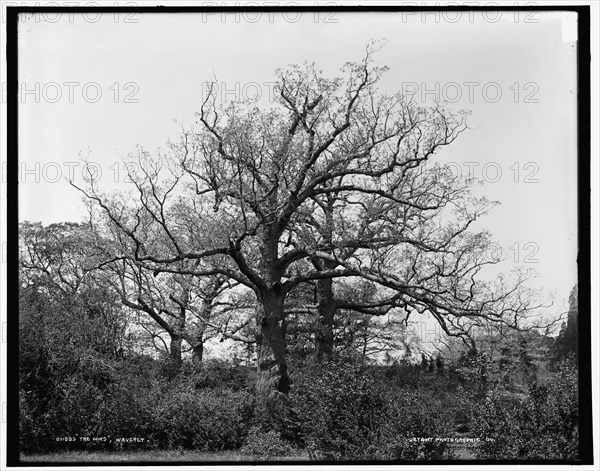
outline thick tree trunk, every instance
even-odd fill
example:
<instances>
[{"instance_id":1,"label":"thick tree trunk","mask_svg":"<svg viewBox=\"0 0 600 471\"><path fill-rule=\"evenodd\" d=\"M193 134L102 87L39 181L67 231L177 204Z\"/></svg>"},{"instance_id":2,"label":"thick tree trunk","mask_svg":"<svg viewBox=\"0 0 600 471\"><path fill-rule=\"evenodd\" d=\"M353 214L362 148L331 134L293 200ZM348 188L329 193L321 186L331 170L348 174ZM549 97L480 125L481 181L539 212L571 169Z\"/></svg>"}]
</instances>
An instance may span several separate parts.
<instances>
[{"instance_id":1,"label":"thick tree trunk","mask_svg":"<svg viewBox=\"0 0 600 471\"><path fill-rule=\"evenodd\" d=\"M257 331L256 335L257 345L257 390L260 396L267 396L274 391L285 393L289 391L291 382L287 373L285 326L283 307L284 297L275 290L262 294L256 309L256 319Z\"/></svg>"},{"instance_id":2,"label":"thick tree trunk","mask_svg":"<svg viewBox=\"0 0 600 471\"><path fill-rule=\"evenodd\" d=\"M288 367L286 357L286 328L284 306L286 295L286 288L281 284L282 270L278 263L278 248L281 229L274 219L276 212L277 190L270 194L273 210L270 219L260 231L260 275L261 281L257 290L257 304L255 313L256 329L257 376L256 389L257 397L256 416L258 421L266 424L277 419L285 405L285 397L289 390L291 383L288 373Z\"/></svg>"},{"instance_id":3,"label":"thick tree trunk","mask_svg":"<svg viewBox=\"0 0 600 471\"><path fill-rule=\"evenodd\" d=\"M256 405L255 414L258 422L268 427L278 423L286 406L286 396L290 388L291 381L288 375L288 368L286 358L286 325L283 316L283 296L268 293L260 297L256 310L256 323L257 327L256 338L257 368L256 397Z\"/></svg>"},{"instance_id":4,"label":"thick tree trunk","mask_svg":"<svg viewBox=\"0 0 600 471\"><path fill-rule=\"evenodd\" d=\"M197 366L201 365L203 360L203 343L201 340L195 344L192 349L192 363Z\"/></svg>"},{"instance_id":5,"label":"thick tree trunk","mask_svg":"<svg viewBox=\"0 0 600 471\"><path fill-rule=\"evenodd\" d=\"M206 323L211 319L214 306L213 303L215 299L219 294L219 290L223 283L223 280L216 280L211 287L211 291L207 294L205 299L204 299L200 316L200 320L193 335L191 344L192 348L192 363L197 366L201 365L203 360L204 346L204 335L207 326Z\"/></svg>"},{"instance_id":6,"label":"thick tree trunk","mask_svg":"<svg viewBox=\"0 0 600 471\"><path fill-rule=\"evenodd\" d=\"M206 329L206 325L203 321L198 327L196 331L193 335L190 344L192 348L192 361L193 365L197 366L201 365L203 360L204 346L204 333ZM202 317L204 319L210 319L210 315L212 308L212 304L208 305L208 309L206 303L205 304Z\"/></svg>"},{"instance_id":7,"label":"thick tree trunk","mask_svg":"<svg viewBox=\"0 0 600 471\"><path fill-rule=\"evenodd\" d=\"M334 316L336 308L335 307L332 286L332 279L317 280L317 300L318 298L317 311L318 316L315 334L315 346L318 359L330 359L333 353L334 334L333 330Z\"/></svg>"},{"instance_id":8,"label":"thick tree trunk","mask_svg":"<svg viewBox=\"0 0 600 471\"><path fill-rule=\"evenodd\" d=\"M181 336L173 333L174 334L170 334L171 339L170 348L170 356L171 360L176 368L179 369L182 364L182 340Z\"/></svg>"},{"instance_id":9,"label":"thick tree trunk","mask_svg":"<svg viewBox=\"0 0 600 471\"><path fill-rule=\"evenodd\" d=\"M333 353L334 333L333 334L334 319L336 308L333 290L333 281L330 277L325 279L317 280L317 312L318 316L315 334L315 346L317 358L322 359L330 359ZM334 221L333 216L335 199L329 194L325 204L321 207L324 212L325 219L325 223L321 230L321 234L325 243L332 244L333 236ZM315 262L316 267L327 270L336 268L337 264L330 261Z\"/></svg>"},{"instance_id":10,"label":"thick tree trunk","mask_svg":"<svg viewBox=\"0 0 600 471\"><path fill-rule=\"evenodd\" d=\"M285 289L281 283L281 272L277 267L279 238L282 232L275 221L270 221L261 230L260 236L261 244L260 248L261 258L260 274L264 284L258 291L256 314L257 366L258 371L257 390L259 398L268 396L270 391L277 391L283 393L288 393L290 382L287 372L284 305L286 294ZM276 191L270 196L275 209L277 200Z\"/></svg>"}]
</instances>

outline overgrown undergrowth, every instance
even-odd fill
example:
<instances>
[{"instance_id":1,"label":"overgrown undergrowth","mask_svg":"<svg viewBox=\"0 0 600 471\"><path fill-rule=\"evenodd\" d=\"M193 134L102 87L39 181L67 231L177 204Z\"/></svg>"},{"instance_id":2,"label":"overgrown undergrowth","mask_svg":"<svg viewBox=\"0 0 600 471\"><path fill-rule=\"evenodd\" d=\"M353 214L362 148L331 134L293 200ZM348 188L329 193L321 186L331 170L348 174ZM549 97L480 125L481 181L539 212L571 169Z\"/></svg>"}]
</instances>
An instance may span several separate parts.
<instances>
[{"instance_id":1,"label":"overgrown undergrowth","mask_svg":"<svg viewBox=\"0 0 600 471\"><path fill-rule=\"evenodd\" d=\"M378 460L382 461L447 460L471 458L558 459L576 459L578 442L577 376L574 361L565 361L551 379L539 382L531 375L526 390L478 377L476 364L444 368L433 372L402 362L385 366L369 364L353 358L342 357L319 365L309 358L293 365L294 383L290 394L273 396L267 413L256 414L252 369L220 362L206 362L200 369L188 366L175 375L159 363L145 358L124 360L107 370L76 369L63 381L36 382L30 376L30 389L21 391L21 446L27 460L55 462L64 461L233 461L290 459L297 460ZM459 451L461 441L475 440L468 453Z\"/></svg>"}]
</instances>

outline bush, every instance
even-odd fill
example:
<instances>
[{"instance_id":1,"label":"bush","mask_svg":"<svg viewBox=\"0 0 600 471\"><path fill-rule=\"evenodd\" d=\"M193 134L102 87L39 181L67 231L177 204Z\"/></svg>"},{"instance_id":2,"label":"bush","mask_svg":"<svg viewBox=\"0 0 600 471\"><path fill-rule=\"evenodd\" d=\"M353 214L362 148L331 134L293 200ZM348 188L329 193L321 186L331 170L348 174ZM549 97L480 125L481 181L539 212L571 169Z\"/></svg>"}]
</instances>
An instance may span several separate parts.
<instances>
[{"instance_id":1,"label":"bush","mask_svg":"<svg viewBox=\"0 0 600 471\"><path fill-rule=\"evenodd\" d=\"M170 449L191 448L210 451L237 448L241 446L246 436L253 417L254 396L243 390L236 391L222 387L197 389L195 371L183 372L170 381L159 374L162 363L141 357L115 362L107 370L89 367L79 368L63 378L47 394L43 389L20 390L20 438L23 451L30 452L71 449L111 448L115 446L114 438L142 437L146 439L142 444L134 443L126 446ZM110 441L56 441L58 437L108 437Z\"/></svg>"},{"instance_id":2,"label":"bush","mask_svg":"<svg viewBox=\"0 0 600 471\"><path fill-rule=\"evenodd\" d=\"M280 435L277 431L273 430L266 431L262 428L258 426L254 426L249 431L248 436L244 445L240 451L243 455L250 455L259 457L265 459L269 459L275 457L292 455L296 452L290 443L282 439Z\"/></svg>"},{"instance_id":3,"label":"bush","mask_svg":"<svg viewBox=\"0 0 600 471\"><path fill-rule=\"evenodd\" d=\"M204 362L199 369L194 370L195 366L186 366L192 370L188 374L193 377L195 382L194 386L199 389L213 389L223 387L234 391L238 391L244 389L249 389L250 383L255 378L250 378L256 369L252 367L236 366L224 360L209 360Z\"/></svg>"},{"instance_id":4,"label":"bush","mask_svg":"<svg viewBox=\"0 0 600 471\"><path fill-rule=\"evenodd\" d=\"M50 449L54 446L54 439L49 422L43 414L36 414L33 408L30 404L30 400L24 392L20 390L19 407L19 412L20 416L19 429L20 448L22 452L29 453L42 451Z\"/></svg>"},{"instance_id":5,"label":"bush","mask_svg":"<svg viewBox=\"0 0 600 471\"><path fill-rule=\"evenodd\" d=\"M396 386L375 369L359 363L352 363L342 360L318 368L310 366L295 377L295 386L291 395L291 413L288 421L297 432L312 459L349 460L382 460L439 458L446 452L446 445L442 442L420 442L414 438L425 437L446 436L452 424L441 401L420 391Z\"/></svg>"},{"instance_id":6,"label":"bush","mask_svg":"<svg viewBox=\"0 0 600 471\"><path fill-rule=\"evenodd\" d=\"M254 406L254 397L244 391L235 392L227 389L213 390L197 390L185 384L182 388L164 396L156 411L156 428L153 433L153 439L159 447L168 448L191 448L207 451L217 451L237 448L241 446L248 432Z\"/></svg>"},{"instance_id":7,"label":"bush","mask_svg":"<svg viewBox=\"0 0 600 471\"><path fill-rule=\"evenodd\" d=\"M396 389L388 391L385 412L386 421L382 427L381 436L382 445L379 451L380 459L409 460L419 460L452 458L446 443L434 439L454 436L456 409L453 404L462 404L458 398L448 394L438 394L427 388L422 388L415 390ZM420 442L414 438L432 438L435 440Z\"/></svg>"},{"instance_id":8,"label":"bush","mask_svg":"<svg viewBox=\"0 0 600 471\"><path fill-rule=\"evenodd\" d=\"M98 406L103 402L103 393L100 389L90 382L78 375L74 375L67 378L63 383L58 386L58 394L54 399L54 403L49 411L52 417L52 421L54 425L54 436L92 436L97 428L99 420L98 411Z\"/></svg>"},{"instance_id":9,"label":"bush","mask_svg":"<svg viewBox=\"0 0 600 471\"><path fill-rule=\"evenodd\" d=\"M110 387L105 400L98 406L99 425L94 434L98 437L149 437L156 426L155 413L156 404L163 400L162 386L158 380L150 388L140 388L121 382Z\"/></svg>"},{"instance_id":10,"label":"bush","mask_svg":"<svg viewBox=\"0 0 600 471\"><path fill-rule=\"evenodd\" d=\"M529 396L521 399L509 394L491 393L478 409L477 428L479 435L488 439L478 450L478 456L482 458L503 459L559 459L568 460L577 459L579 442L578 427L579 420L578 399L578 376L574 359L570 359L560 365L558 374L546 383L539 385L533 382L529 386Z\"/></svg>"},{"instance_id":11,"label":"bush","mask_svg":"<svg viewBox=\"0 0 600 471\"><path fill-rule=\"evenodd\" d=\"M365 444L372 443L381 419L381 413L383 406L380 395L376 393L368 376L362 367L344 363L340 361L320 370L310 368L295 376L296 385L293 389L292 408L300 436L303 440L312 459L357 459L366 458L373 453Z\"/></svg>"}]
</instances>

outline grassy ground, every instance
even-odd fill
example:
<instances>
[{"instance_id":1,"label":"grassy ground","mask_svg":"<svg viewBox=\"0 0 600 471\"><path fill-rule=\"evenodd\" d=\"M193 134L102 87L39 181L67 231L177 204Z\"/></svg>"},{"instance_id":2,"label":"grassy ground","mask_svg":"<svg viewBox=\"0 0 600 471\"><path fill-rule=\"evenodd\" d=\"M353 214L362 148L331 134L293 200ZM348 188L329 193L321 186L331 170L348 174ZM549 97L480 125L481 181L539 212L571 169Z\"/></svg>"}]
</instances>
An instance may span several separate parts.
<instances>
[{"instance_id":1,"label":"grassy ground","mask_svg":"<svg viewBox=\"0 0 600 471\"><path fill-rule=\"evenodd\" d=\"M141 451L123 450L125 451L73 451L45 454L21 455L21 462L53 463L60 462L79 462L83 463L104 462L118 463L135 462L195 462L199 463L212 462L220 462L258 461L261 459L253 456L243 455L235 451L214 452L182 451L163 451L159 450ZM269 458L274 461L280 461L309 460L308 455L292 456Z\"/></svg>"},{"instance_id":2,"label":"grassy ground","mask_svg":"<svg viewBox=\"0 0 600 471\"><path fill-rule=\"evenodd\" d=\"M108 463L151 462L192 462L200 464L214 462L230 462L261 461L261 457L240 454L236 451L213 452L185 451L168 451L158 450L144 451L125 450L121 451L70 451L42 454L21 455L21 462L26 463L57 463L61 462L82 463ZM454 459L463 459L467 460L475 458L474 447L455 444L450 446L455 455ZM269 461L309 461L308 453L300 455L269 458Z\"/></svg>"}]
</instances>

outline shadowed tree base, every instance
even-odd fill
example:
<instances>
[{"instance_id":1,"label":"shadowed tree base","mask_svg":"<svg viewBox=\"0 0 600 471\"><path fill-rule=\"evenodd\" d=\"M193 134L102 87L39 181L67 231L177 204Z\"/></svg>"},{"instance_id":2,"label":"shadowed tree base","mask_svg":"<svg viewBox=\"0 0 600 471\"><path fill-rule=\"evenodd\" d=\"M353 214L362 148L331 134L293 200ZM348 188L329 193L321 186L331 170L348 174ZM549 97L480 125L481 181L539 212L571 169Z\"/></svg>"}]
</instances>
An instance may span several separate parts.
<instances>
[{"instance_id":1,"label":"shadowed tree base","mask_svg":"<svg viewBox=\"0 0 600 471\"><path fill-rule=\"evenodd\" d=\"M288 402L287 393L290 389L291 382L285 371L282 374L279 367L276 365L270 368L259 370L256 385L256 405L255 412L256 422L268 429L278 421L284 414ZM285 365L283 369L288 369Z\"/></svg>"}]
</instances>

